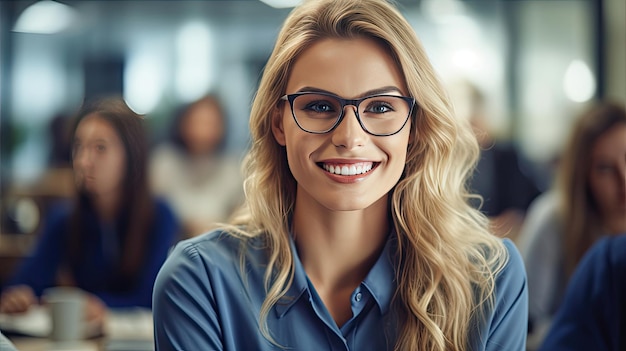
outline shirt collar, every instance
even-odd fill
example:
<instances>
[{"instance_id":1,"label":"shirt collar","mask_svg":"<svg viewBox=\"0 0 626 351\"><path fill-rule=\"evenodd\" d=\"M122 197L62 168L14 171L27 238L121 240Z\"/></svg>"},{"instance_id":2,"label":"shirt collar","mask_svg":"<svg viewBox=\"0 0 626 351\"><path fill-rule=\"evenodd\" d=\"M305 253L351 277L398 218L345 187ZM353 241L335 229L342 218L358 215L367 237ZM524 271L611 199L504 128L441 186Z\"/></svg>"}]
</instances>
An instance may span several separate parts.
<instances>
[{"instance_id":1,"label":"shirt collar","mask_svg":"<svg viewBox=\"0 0 626 351\"><path fill-rule=\"evenodd\" d=\"M364 280L362 285L366 287L373 297L378 305L382 314L386 314L389 309L392 297L395 292L397 284L395 277L395 271L393 261L397 244L397 239L395 234L395 230L392 230L378 259ZM294 276L293 281L286 294L276 303L275 310L278 318L282 318L301 297L308 288L307 281L307 277L297 251L292 237L290 236L290 246L294 263Z\"/></svg>"},{"instance_id":2,"label":"shirt collar","mask_svg":"<svg viewBox=\"0 0 626 351\"><path fill-rule=\"evenodd\" d=\"M306 275L295 246L295 242L293 240L292 235L289 235L290 247L294 264L294 274L293 281L287 292L276 304L275 309L278 318L282 318L299 299L307 289L307 280Z\"/></svg>"}]
</instances>

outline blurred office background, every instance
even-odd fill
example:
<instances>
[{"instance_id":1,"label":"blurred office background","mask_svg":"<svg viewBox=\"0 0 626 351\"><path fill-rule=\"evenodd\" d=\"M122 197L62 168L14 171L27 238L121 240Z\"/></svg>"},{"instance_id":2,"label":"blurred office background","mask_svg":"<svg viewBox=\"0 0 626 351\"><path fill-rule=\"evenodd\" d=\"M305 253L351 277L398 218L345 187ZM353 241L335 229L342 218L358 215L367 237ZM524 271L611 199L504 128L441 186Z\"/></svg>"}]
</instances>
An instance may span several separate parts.
<instances>
[{"instance_id":1,"label":"blurred office background","mask_svg":"<svg viewBox=\"0 0 626 351\"><path fill-rule=\"evenodd\" d=\"M153 146L166 138L177 109L210 93L220 96L228 121L227 152L242 154L248 146L248 116L256 86L279 29L291 8L277 5L282 0L180 1L158 1L0 0L0 288L20 261L30 254L46 211L55 200L71 196L73 190L67 145L59 147L55 139L62 139L64 122L74 114L85 100L105 95L121 95L132 109L146 116ZM415 29L450 93L460 119L476 114L476 94L482 96L480 112L493 139L511 146L519 153L521 170L544 192L550 185L553 167L574 120L593 101L603 99L626 103L626 0L395 0Z\"/></svg>"},{"instance_id":2,"label":"blurred office background","mask_svg":"<svg viewBox=\"0 0 626 351\"><path fill-rule=\"evenodd\" d=\"M146 114L154 142L166 133L175 109L210 92L222 97L229 122L228 148L235 152L245 151L248 141L248 114L257 83L278 31L289 10L256 0L224 1L88 1L69 0L15 1L1 0L0 5L0 133L2 210L4 219L8 210L4 198L16 188L27 188L39 184L48 171L52 140L50 129L54 116L73 115L84 100L100 95L120 94L137 113ZM550 166L556 157L574 117L592 100L608 98L626 102L626 3L622 0L397 0L398 4L417 32L443 80L449 85L459 115L468 114L469 98L459 82L470 83L484 94L484 112L494 136L515 146L527 162L527 171L544 190L550 183ZM26 231L37 227L33 216L40 204L21 203L17 208ZM51 192L62 192L63 184L52 181ZM9 231L3 223L0 233Z\"/></svg>"},{"instance_id":3,"label":"blurred office background","mask_svg":"<svg viewBox=\"0 0 626 351\"><path fill-rule=\"evenodd\" d=\"M72 115L86 98L109 93L122 94L132 109L147 115L155 137L162 134L175 107L210 92L217 92L225 100L230 126L229 147L236 150L246 148L248 112L258 79L279 28L290 8L276 8L258 0L240 1L4 1L0 1L0 112L2 184L4 188L15 182L35 181L45 171L51 143L49 129L52 118L57 115ZM549 162L560 146L571 120L584 105L595 98L611 97L622 101L626 100L626 13L624 0L530 0L526 1L400 0L398 4L416 29L442 78L452 86L460 81L469 81L485 94L486 114L496 136L512 141L535 166ZM457 107L462 115L465 108L462 97ZM461 97L453 86L450 93Z\"/></svg>"}]
</instances>

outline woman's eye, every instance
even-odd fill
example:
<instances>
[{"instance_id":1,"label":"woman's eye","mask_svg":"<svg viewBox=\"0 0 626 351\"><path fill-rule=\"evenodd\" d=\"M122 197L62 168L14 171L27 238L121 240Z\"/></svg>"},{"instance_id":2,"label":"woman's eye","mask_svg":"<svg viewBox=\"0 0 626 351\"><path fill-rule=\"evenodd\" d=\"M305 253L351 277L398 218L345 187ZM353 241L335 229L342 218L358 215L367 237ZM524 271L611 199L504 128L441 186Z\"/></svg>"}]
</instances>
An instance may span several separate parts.
<instances>
[{"instance_id":1,"label":"woman's eye","mask_svg":"<svg viewBox=\"0 0 626 351\"><path fill-rule=\"evenodd\" d=\"M366 108L366 112L375 113L383 113L390 112L394 110L391 105L388 104L383 102L379 102L381 103L376 103L369 105L367 109Z\"/></svg>"},{"instance_id":2,"label":"woman's eye","mask_svg":"<svg viewBox=\"0 0 626 351\"><path fill-rule=\"evenodd\" d=\"M72 155L76 155L80 149L81 147L81 145L77 143L74 143L72 146L72 147L71 151Z\"/></svg>"},{"instance_id":3,"label":"woman's eye","mask_svg":"<svg viewBox=\"0 0 626 351\"><path fill-rule=\"evenodd\" d=\"M313 103L309 103L305 108L305 110L309 110L314 112L323 113L334 112L334 110L332 104L324 102L315 102Z\"/></svg>"},{"instance_id":4,"label":"woman's eye","mask_svg":"<svg viewBox=\"0 0 626 351\"><path fill-rule=\"evenodd\" d=\"M609 165L604 164L600 164L595 166L595 171L599 173L607 173L612 171L612 167Z\"/></svg>"},{"instance_id":5,"label":"woman's eye","mask_svg":"<svg viewBox=\"0 0 626 351\"><path fill-rule=\"evenodd\" d=\"M97 144L96 149L101 152L106 150L106 147L103 145L98 145Z\"/></svg>"}]
</instances>

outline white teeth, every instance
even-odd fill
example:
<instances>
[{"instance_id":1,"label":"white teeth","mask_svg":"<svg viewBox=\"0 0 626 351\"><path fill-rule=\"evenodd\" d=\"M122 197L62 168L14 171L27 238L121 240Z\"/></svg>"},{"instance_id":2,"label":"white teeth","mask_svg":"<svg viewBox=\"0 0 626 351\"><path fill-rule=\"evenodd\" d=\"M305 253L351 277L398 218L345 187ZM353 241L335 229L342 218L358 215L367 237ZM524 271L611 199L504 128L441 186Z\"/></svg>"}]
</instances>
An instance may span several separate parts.
<instances>
[{"instance_id":1,"label":"white teeth","mask_svg":"<svg viewBox=\"0 0 626 351\"><path fill-rule=\"evenodd\" d=\"M337 165L333 165L323 164L323 168L330 173L347 176L362 174L366 173L372 169L373 165L372 163L364 163L366 164L352 165L345 165L341 166Z\"/></svg>"}]
</instances>

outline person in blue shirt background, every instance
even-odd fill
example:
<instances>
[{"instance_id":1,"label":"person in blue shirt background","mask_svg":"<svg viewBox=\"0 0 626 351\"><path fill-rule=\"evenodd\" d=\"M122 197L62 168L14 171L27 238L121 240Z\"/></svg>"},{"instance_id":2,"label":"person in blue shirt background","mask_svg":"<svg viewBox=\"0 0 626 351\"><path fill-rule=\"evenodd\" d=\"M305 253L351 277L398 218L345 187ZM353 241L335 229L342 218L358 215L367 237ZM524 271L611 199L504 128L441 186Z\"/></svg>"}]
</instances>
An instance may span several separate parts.
<instances>
[{"instance_id":1,"label":"person in blue shirt background","mask_svg":"<svg viewBox=\"0 0 626 351\"><path fill-rule=\"evenodd\" d=\"M527 324L527 295L525 274L521 257L510 240L499 238L489 232L487 218L469 204L466 180L480 152L468 122L455 117L446 95L412 27L393 6L383 0L303 1L286 19L265 69L251 110L251 148L244 161L246 205L229 226L179 243L158 274L153 299L156 350L524 350Z\"/></svg>"},{"instance_id":2,"label":"person in blue shirt background","mask_svg":"<svg viewBox=\"0 0 626 351\"><path fill-rule=\"evenodd\" d=\"M147 145L143 118L129 109L122 99L108 98L86 104L78 114L76 125L72 135L72 166L77 189L75 202L55 205L47 215L41 235L32 255L23 262L1 293L0 310L6 313L20 313L28 310L30 306L39 303L39 298L46 288L56 286L76 286L88 292L86 314L89 320L102 320L108 308L137 306L150 308L154 280L178 233L178 222L168 205L150 196L147 179Z\"/></svg>"},{"instance_id":3,"label":"person in blue shirt background","mask_svg":"<svg viewBox=\"0 0 626 351\"><path fill-rule=\"evenodd\" d=\"M599 100L590 104L576 120L560 158L555 181L552 189L535 200L531 206L518 240L520 250L526 266L529 291L529 347L534 351L542 342L562 301L569 280L584 254L599 239L608 235L618 235L626 231L626 109L624 104L607 100Z\"/></svg>"},{"instance_id":4,"label":"person in blue shirt background","mask_svg":"<svg viewBox=\"0 0 626 351\"><path fill-rule=\"evenodd\" d=\"M548 334L541 347L540 351L558 351L562 350L573 351L585 351L589 350L600 351L620 351L626 349L626 276L626 232L620 235L604 237L596 242L593 247L589 249L574 273L567 287L567 291Z\"/></svg>"}]
</instances>

